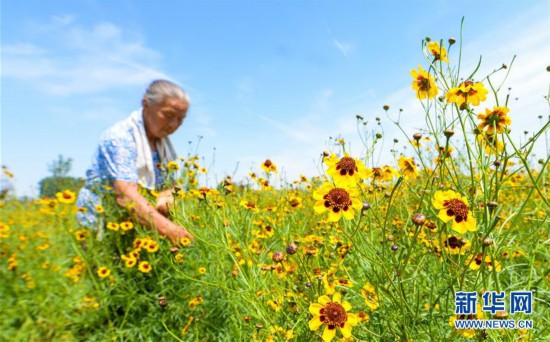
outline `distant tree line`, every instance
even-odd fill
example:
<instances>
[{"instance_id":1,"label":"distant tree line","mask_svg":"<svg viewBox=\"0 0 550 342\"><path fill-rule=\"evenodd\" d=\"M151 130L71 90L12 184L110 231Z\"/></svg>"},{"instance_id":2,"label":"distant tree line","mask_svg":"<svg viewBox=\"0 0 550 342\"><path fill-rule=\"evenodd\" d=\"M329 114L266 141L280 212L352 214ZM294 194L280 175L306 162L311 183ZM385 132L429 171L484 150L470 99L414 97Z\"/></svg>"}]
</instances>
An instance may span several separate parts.
<instances>
[{"instance_id":1,"label":"distant tree line","mask_svg":"<svg viewBox=\"0 0 550 342\"><path fill-rule=\"evenodd\" d=\"M85 179L68 176L72 166L72 158L65 159L62 155L59 155L57 160L48 165L48 169L52 175L43 179L39 183L40 197L55 197L56 193L66 190L70 190L76 192L78 192L85 183Z\"/></svg>"}]
</instances>

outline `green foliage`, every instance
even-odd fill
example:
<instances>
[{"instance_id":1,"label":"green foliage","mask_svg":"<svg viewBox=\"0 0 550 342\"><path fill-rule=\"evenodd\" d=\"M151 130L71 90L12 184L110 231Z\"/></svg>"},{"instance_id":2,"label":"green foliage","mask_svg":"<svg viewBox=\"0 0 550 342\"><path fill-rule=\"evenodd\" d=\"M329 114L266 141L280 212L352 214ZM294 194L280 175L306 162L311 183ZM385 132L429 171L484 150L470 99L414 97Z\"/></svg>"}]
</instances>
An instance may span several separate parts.
<instances>
[{"instance_id":1,"label":"green foliage","mask_svg":"<svg viewBox=\"0 0 550 342\"><path fill-rule=\"evenodd\" d=\"M40 197L55 197L56 193L61 192L65 190L70 190L76 193L85 184L85 180L81 178L69 177L48 177L41 180L39 184L40 192Z\"/></svg>"},{"instance_id":2,"label":"green foliage","mask_svg":"<svg viewBox=\"0 0 550 342\"><path fill-rule=\"evenodd\" d=\"M63 155L59 155L57 160L55 160L49 165L48 166L48 170L52 173L53 177L66 177L70 171L70 170L72 166L72 158L64 159Z\"/></svg>"},{"instance_id":3,"label":"green foliage","mask_svg":"<svg viewBox=\"0 0 550 342\"><path fill-rule=\"evenodd\" d=\"M48 165L48 170L51 172L52 176L42 179L39 183L40 197L55 197L56 193L66 190L70 190L76 193L85 183L84 179L67 176L72 166L72 158L65 159L62 155L59 155L57 160Z\"/></svg>"}]
</instances>

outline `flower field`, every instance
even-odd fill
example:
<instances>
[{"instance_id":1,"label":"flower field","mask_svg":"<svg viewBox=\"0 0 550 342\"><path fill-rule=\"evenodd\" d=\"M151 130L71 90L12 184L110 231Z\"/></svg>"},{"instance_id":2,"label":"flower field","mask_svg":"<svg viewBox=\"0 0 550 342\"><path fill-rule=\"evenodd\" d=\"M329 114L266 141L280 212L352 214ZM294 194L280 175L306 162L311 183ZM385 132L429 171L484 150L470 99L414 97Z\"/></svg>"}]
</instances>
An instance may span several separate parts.
<instances>
[{"instance_id":1,"label":"flower field","mask_svg":"<svg viewBox=\"0 0 550 342\"><path fill-rule=\"evenodd\" d=\"M550 335L549 240L550 186L549 155L532 157L533 146L548 143L548 118L539 117L541 125L520 140L510 134L522 114L509 110L505 82L514 62L486 75L460 68L460 43L454 39L444 41L423 40L424 64L411 71L411 97L416 96L425 112L423 129L411 135L400 123L401 110L385 105L380 112L403 133L407 149L380 150L385 134L376 120L357 115L357 128L364 147L352 152L343 137L319 155L321 174L289 181L279 178L277 160L267 160L244 180L235 181L229 176L214 186L206 187L200 182L208 171L193 152L161 168L178 179L169 213L174 221L190 230L196 240L183 239L178 247L132 220L127 210L116 206L108 197L99 211L105 224L101 233L77 226L75 196L71 191L59 192L56 197L24 202L8 198L1 202L0 241L1 308L0 341L92 341L117 340L140 341L463 341L542 341ZM455 320L532 320L532 327L509 329L456 329ZM514 290L532 293L532 308L511 306L510 295ZM377 165L378 153L392 153L394 163ZM469 311L458 303L460 293L471 293ZM500 292L505 292L504 308L496 304ZM142 192L154 202L156 192Z\"/></svg>"}]
</instances>

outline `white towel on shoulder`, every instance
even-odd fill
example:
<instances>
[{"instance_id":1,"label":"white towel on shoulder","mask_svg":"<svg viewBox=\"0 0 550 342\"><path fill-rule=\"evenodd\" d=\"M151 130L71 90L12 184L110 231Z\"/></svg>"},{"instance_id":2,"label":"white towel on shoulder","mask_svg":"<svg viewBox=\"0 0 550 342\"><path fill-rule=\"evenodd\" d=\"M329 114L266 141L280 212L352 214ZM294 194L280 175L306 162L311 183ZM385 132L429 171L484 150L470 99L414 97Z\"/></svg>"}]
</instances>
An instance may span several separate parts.
<instances>
[{"instance_id":1,"label":"white towel on shoulder","mask_svg":"<svg viewBox=\"0 0 550 342\"><path fill-rule=\"evenodd\" d=\"M142 109L133 112L128 119L130 121L137 147L137 163L139 179L138 182L141 186L151 190L155 190L155 165L153 165L153 159L151 150L145 130ZM156 148L159 154L161 163L166 165L168 162L173 161L177 158L175 151L169 137L156 140Z\"/></svg>"}]
</instances>

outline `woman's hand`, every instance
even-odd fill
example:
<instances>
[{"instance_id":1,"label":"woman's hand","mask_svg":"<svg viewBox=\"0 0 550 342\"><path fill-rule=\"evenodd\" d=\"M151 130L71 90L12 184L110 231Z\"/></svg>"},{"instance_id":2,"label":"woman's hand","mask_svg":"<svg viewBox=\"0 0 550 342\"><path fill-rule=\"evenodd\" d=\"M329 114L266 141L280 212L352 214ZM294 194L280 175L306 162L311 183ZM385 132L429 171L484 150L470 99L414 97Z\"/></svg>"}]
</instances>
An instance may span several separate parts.
<instances>
[{"instance_id":1,"label":"woman's hand","mask_svg":"<svg viewBox=\"0 0 550 342\"><path fill-rule=\"evenodd\" d=\"M164 235L171 241L174 246L175 246L179 245L182 238L187 238L193 241L194 237L184 228L170 221L169 220L170 224L168 226Z\"/></svg>"}]
</instances>

